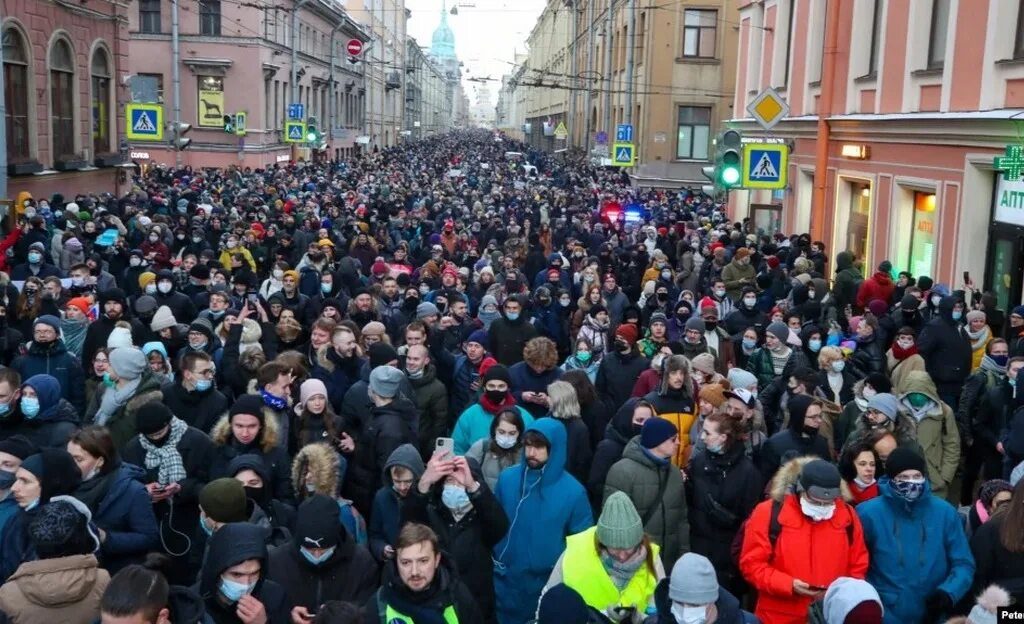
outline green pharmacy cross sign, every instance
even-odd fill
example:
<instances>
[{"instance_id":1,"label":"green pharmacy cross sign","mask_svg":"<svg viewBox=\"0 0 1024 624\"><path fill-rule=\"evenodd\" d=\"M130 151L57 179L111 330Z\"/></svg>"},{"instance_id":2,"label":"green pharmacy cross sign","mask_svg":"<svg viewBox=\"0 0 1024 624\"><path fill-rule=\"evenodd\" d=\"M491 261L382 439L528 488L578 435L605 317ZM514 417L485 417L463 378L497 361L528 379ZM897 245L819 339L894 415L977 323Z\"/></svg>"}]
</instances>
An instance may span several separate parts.
<instances>
[{"instance_id":1,"label":"green pharmacy cross sign","mask_svg":"<svg viewBox=\"0 0 1024 624\"><path fill-rule=\"evenodd\" d=\"M1005 146L1005 156L996 156L993 160L995 169L1003 173L1004 180L1009 181L1020 181L1024 172L1024 144L1018 144Z\"/></svg>"}]
</instances>

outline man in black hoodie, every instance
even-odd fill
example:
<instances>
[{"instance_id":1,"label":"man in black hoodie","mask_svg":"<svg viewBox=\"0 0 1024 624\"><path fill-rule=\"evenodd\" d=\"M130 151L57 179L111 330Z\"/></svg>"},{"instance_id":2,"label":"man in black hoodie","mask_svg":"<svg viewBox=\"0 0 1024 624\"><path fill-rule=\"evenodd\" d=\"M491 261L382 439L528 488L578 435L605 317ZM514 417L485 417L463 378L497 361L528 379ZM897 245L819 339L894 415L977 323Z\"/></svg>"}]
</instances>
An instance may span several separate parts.
<instances>
[{"instance_id":1,"label":"man in black hoodie","mask_svg":"<svg viewBox=\"0 0 1024 624\"><path fill-rule=\"evenodd\" d=\"M502 318L494 320L488 333L490 340L489 350L500 363L506 366L511 366L523 360L523 349L528 341L538 335L537 330L528 321L522 298L518 296L511 296L504 302Z\"/></svg>"},{"instance_id":2,"label":"man in black hoodie","mask_svg":"<svg viewBox=\"0 0 1024 624\"><path fill-rule=\"evenodd\" d=\"M827 440L818 433L822 420L822 405L820 400L805 394L798 394L790 397L787 404L789 415L788 428L773 435L762 446L759 462L761 472L765 482L770 481L779 467L794 458L811 455L827 461L832 461Z\"/></svg>"},{"instance_id":3,"label":"man in black hoodie","mask_svg":"<svg viewBox=\"0 0 1024 624\"><path fill-rule=\"evenodd\" d=\"M131 323L131 331L134 344L143 344L148 331L141 323L134 319L129 318L127 298L123 290L116 288L101 292L100 297L101 316L89 325L82 352L81 362L91 362L99 349L106 347L107 341L117 322L123 320Z\"/></svg>"},{"instance_id":4,"label":"man in black hoodie","mask_svg":"<svg viewBox=\"0 0 1024 624\"><path fill-rule=\"evenodd\" d=\"M171 271L166 269L158 272L156 282L157 292L153 294L158 306L168 306L176 319L194 319L197 315L196 307L188 296L176 290L176 281Z\"/></svg>"},{"instance_id":5,"label":"man in black hoodie","mask_svg":"<svg viewBox=\"0 0 1024 624\"><path fill-rule=\"evenodd\" d=\"M650 366L650 360L642 356L636 348L638 333L635 326L627 324L615 329L614 352L605 355L598 370L595 385L600 397L611 410L619 409L631 396L633 387L642 372Z\"/></svg>"},{"instance_id":6,"label":"man in black hoodie","mask_svg":"<svg viewBox=\"0 0 1024 624\"><path fill-rule=\"evenodd\" d=\"M268 577L285 588L292 610L293 621L310 621L327 601L345 601L360 604L365 603L377 587L377 565L365 546L358 545L341 524L338 503L325 495L315 494L303 502L299 507L293 538L286 543L270 550Z\"/></svg>"},{"instance_id":7,"label":"man in black hoodie","mask_svg":"<svg viewBox=\"0 0 1024 624\"><path fill-rule=\"evenodd\" d=\"M459 578L453 566L441 552L436 534L428 526L409 522L400 532L394 561L390 562L385 571L385 579L380 589L369 600L365 608L366 622L438 621L475 623L485 621L473 596Z\"/></svg>"},{"instance_id":8,"label":"man in black hoodie","mask_svg":"<svg viewBox=\"0 0 1024 624\"><path fill-rule=\"evenodd\" d=\"M927 372L934 382L940 398L955 411L958 407L962 386L971 372L972 354L971 342L966 333L963 322L966 306L958 297L946 296L939 301L938 314L927 322L917 341L917 350L925 361Z\"/></svg>"},{"instance_id":9,"label":"man in black hoodie","mask_svg":"<svg viewBox=\"0 0 1024 624\"><path fill-rule=\"evenodd\" d=\"M283 624L291 621L288 599L282 586L267 577L268 554L260 528L247 523L233 523L222 526L209 540L206 558L196 587L205 605L207 613L216 624Z\"/></svg>"},{"instance_id":10,"label":"man in black hoodie","mask_svg":"<svg viewBox=\"0 0 1024 624\"><path fill-rule=\"evenodd\" d=\"M188 424L204 431L209 431L221 416L228 410L229 404L227 397L215 387L216 367L211 356L204 352L193 351L185 354L181 359L179 373L175 379L164 384L161 389L164 403L177 415Z\"/></svg>"}]
</instances>

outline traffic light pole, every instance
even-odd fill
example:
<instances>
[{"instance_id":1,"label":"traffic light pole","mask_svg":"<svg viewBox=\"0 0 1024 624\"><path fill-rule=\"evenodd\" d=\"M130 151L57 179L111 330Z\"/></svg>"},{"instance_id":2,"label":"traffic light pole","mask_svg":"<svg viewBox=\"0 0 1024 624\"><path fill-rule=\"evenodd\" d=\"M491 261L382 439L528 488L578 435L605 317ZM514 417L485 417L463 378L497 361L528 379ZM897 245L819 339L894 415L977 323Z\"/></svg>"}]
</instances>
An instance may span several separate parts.
<instances>
[{"instance_id":1,"label":"traffic light pole","mask_svg":"<svg viewBox=\"0 0 1024 624\"><path fill-rule=\"evenodd\" d=\"M171 36L172 58L172 95L173 117L176 129L181 121L180 92L180 75L179 14L178 0L171 0L172 9L171 20L172 31ZM178 146L174 144L175 161L176 168L180 169L183 163L182 154Z\"/></svg>"}]
</instances>

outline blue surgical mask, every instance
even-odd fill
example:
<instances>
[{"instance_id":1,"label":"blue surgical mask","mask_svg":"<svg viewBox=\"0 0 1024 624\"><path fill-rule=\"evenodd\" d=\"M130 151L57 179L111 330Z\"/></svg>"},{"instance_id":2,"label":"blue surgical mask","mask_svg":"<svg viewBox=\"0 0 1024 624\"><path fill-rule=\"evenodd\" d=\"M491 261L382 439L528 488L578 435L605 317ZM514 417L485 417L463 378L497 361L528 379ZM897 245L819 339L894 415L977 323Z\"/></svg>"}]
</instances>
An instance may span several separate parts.
<instances>
[{"instance_id":1,"label":"blue surgical mask","mask_svg":"<svg viewBox=\"0 0 1024 624\"><path fill-rule=\"evenodd\" d=\"M819 352L822 346L822 341L819 339L810 339L808 342L808 349L815 353Z\"/></svg>"},{"instance_id":2,"label":"blue surgical mask","mask_svg":"<svg viewBox=\"0 0 1024 624\"><path fill-rule=\"evenodd\" d=\"M505 449L510 449L514 447L517 443L518 437L514 435L503 435L499 434L495 436L495 441L500 448Z\"/></svg>"},{"instance_id":3,"label":"blue surgical mask","mask_svg":"<svg viewBox=\"0 0 1024 624\"><path fill-rule=\"evenodd\" d=\"M237 603L243 596L252 592L255 587L256 583L248 584L240 583L221 577L220 589L220 593L226 598L229 603Z\"/></svg>"},{"instance_id":4,"label":"blue surgical mask","mask_svg":"<svg viewBox=\"0 0 1024 624\"><path fill-rule=\"evenodd\" d=\"M325 562L334 554L336 547L331 547L327 549L318 557L311 554L306 548L302 547L300 551L305 559L313 565L319 565Z\"/></svg>"},{"instance_id":5,"label":"blue surgical mask","mask_svg":"<svg viewBox=\"0 0 1024 624\"><path fill-rule=\"evenodd\" d=\"M952 311L951 316L952 320L957 321L961 319L963 315L962 311Z\"/></svg>"},{"instance_id":6,"label":"blue surgical mask","mask_svg":"<svg viewBox=\"0 0 1024 624\"><path fill-rule=\"evenodd\" d=\"M22 397L20 403L22 413L29 419L35 418L39 414L40 408L40 404L38 398L34 397Z\"/></svg>"},{"instance_id":7,"label":"blue surgical mask","mask_svg":"<svg viewBox=\"0 0 1024 624\"><path fill-rule=\"evenodd\" d=\"M843 371L845 367L845 361L841 360L831 362L831 367L833 371L838 373Z\"/></svg>"},{"instance_id":8,"label":"blue surgical mask","mask_svg":"<svg viewBox=\"0 0 1024 624\"><path fill-rule=\"evenodd\" d=\"M326 294L330 293L332 289L332 284L325 283L321 283L321 291Z\"/></svg>"},{"instance_id":9,"label":"blue surgical mask","mask_svg":"<svg viewBox=\"0 0 1024 624\"><path fill-rule=\"evenodd\" d=\"M214 531L208 525L204 519L204 516L201 515L199 519L199 525L203 531L208 537L212 537Z\"/></svg>"},{"instance_id":10,"label":"blue surgical mask","mask_svg":"<svg viewBox=\"0 0 1024 624\"><path fill-rule=\"evenodd\" d=\"M195 390L199 392L204 392L210 389L213 385L213 381L208 379L198 379L195 384Z\"/></svg>"},{"instance_id":11,"label":"blue surgical mask","mask_svg":"<svg viewBox=\"0 0 1024 624\"><path fill-rule=\"evenodd\" d=\"M105 387L112 388L115 386L115 381L110 375L108 371L103 374L103 383Z\"/></svg>"},{"instance_id":12,"label":"blue surgical mask","mask_svg":"<svg viewBox=\"0 0 1024 624\"><path fill-rule=\"evenodd\" d=\"M27 255L28 261L31 264L40 264L42 260L42 255L37 252L32 252Z\"/></svg>"},{"instance_id":13,"label":"blue surgical mask","mask_svg":"<svg viewBox=\"0 0 1024 624\"><path fill-rule=\"evenodd\" d=\"M898 497L910 502L915 502L924 494L927 483L926 479L905 480L895 480L891 481L891 487L894 494Z\"/></svg>"},{"instance_id":14,"label":"blue surgical mask","mask_svg":"<svg viewBox=\"0 0 1024 624\"><path fill-rule=\"evenodd\" d=\"M38 507L40 502L39 498L37 498L25 505L25 511L30 511Z\"/></svg>"},{"instance_id":15,"label":"blue surgical mask","mask_svg":"<svg viewBox=\"0 0 1024 624\"><path fill-rule=\"evenodd\" d=\"M744 349L751 350L756 347L756 340L747 338L742 338L742 345Z\"/></svg>"},{"instance_id":16,"label":"blue surgical mask","mask_svg":"<svg viewBox=\"0 0 1024 624\"><path fill-rule=\"evenodd\" d=\"M506 312L506 316L508 320L513 321L517 320L519 317L520 313L518 312Z\"/></svg>"},{"instance_id":17,"label":"blue surgical mask","mask_svg":"<svg viewBox=\"0 0 1024 624\"><path fill-rule=\"evenodd\" d=\"M451 510L461 509L469 505L470 501L469 497L464 488L458 486L446 484L443 488L442 495L442 503Z\"/></svg>"},{"instance_id":18,"label":"blue surgical mask","mask_svg":"<svg viewBox=\"0 0 1024 624\"><path fill-rule=\"evenodd\" d=\"M11 407L9 403L0 404L0 417L5 417L9 414Z\"/></svg>"}]
</instances>

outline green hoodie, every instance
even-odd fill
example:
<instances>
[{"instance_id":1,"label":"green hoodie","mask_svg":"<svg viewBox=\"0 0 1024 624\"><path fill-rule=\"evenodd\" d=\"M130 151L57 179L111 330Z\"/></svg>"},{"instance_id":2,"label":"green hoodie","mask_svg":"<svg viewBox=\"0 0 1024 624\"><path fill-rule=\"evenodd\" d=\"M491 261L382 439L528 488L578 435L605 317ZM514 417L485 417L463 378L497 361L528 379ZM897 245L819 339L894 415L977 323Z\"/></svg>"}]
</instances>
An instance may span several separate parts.
<instances>
[{"instance_id":1,"label":"green hoodie","mask_svg":"<svg viewBox=\"0 0 1024 624\"><path fill-rule=\"evenodd\" d=\"M940 497L945 497L948 485L954 478L960 458L960 438L953 410L939 398L935 385L928 374L923 371L913 371L908 374L904 386L904 391L900 396L900 412L908 415L916 424L916 438L924 454L928 469L932 490ZM907 396L913 393L920 393L929 397L931 403L921 410L913 410ZM915 417L915 411L920 415L920 420Z\"/></svg>"}]
</instances>

